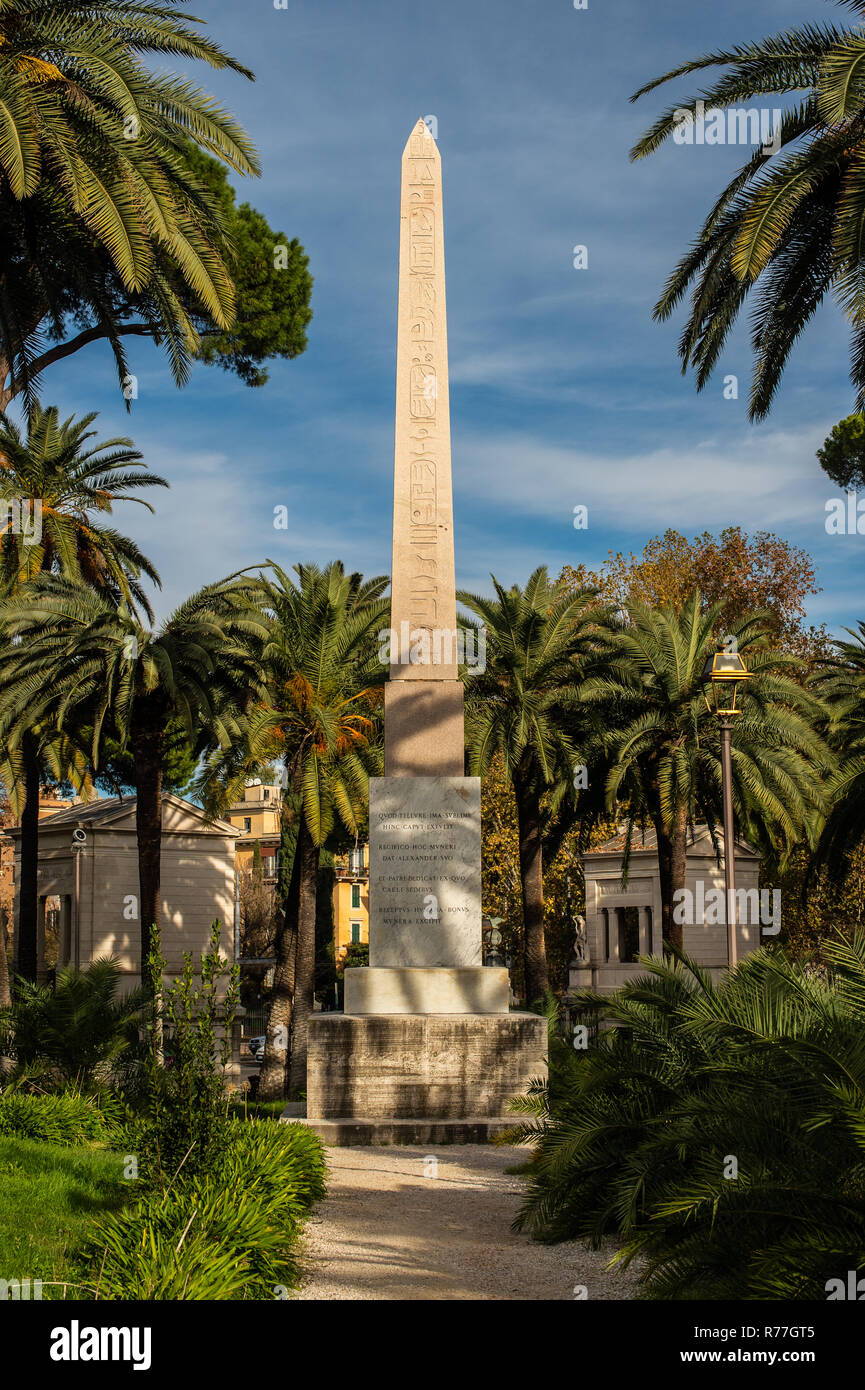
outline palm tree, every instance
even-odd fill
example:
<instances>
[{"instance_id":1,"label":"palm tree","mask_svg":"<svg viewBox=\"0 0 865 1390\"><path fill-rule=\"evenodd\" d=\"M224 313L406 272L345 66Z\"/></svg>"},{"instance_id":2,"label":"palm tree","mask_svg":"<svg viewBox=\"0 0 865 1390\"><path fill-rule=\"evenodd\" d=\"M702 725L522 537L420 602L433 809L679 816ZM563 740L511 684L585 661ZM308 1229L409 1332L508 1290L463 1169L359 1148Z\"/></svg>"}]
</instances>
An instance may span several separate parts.
<instances>
[{"instance_id":1,"label":"palm tree","mask_svg":"<svg viewBox=\"0 0 865 1390\"><path fill-rule=\"evenodd\" d=\"M513 1105L526 1115L520 1138L534 1147L527 1200L515 1224L548 1241L584 1239L597 1249L608 1235L616 1236L620 1260L636 1260L646 1296L657 1299L825 1300L828 1281L860 1266L865 1233L865 1203L861 1179L865 1149L861 1119L865 1090L862 1020L865 1009L865 937L850 942L825 943L826 973L788 961L781 952L761 950L748 957L718 985L690 961L647 962L647 972L612 995L581 994L580 1005L602 1016L599 1040L578 1053L561 1036L553 1040L550 1081Z\"/></svg>"},{"instance_id":2,"label":"palm tree","mask_svg":"<svg viewBox=\"0 0 865 1390\"><path fill-rule=\"evenodd\" d=\"M531 1003L546 995L549 986L544 929L543 866L544 819L542 802L549 797L548 815L555 812L566 798L573 798L575 769L587 760L585 751L590 737L589 712L581 703L581 683L603 654L610 611L598 607L594 589L571 590L564 581L551 582L543 566L533 573L524 590L515 585L506 591L493 576L495 600L460 591L458 600L480 619L486 630L486 670L468 671L466 713L469 772L484 777L497 754L513 787L518 821L520 871L523 903L526 1000Z\"/></svg>"},{"instance_id":3,"label":"palm tree","mask_svg":"<svg viewBox=\"0 0 865 1390\"><path fill-rule=\"evenodd\" d=\"M150 614L149 603L139 581L142 574L158 585L159 575L133 541L103 523L117 501L134 501L152 511L150 503L135 494L148 487L167 487L165 480L150 472L131 440L122 437L91 444L97 434L90 428L97 415L59 422L57 409L32 405L26 437L8 417L0 416L0 505L13 504L30 512L30 526L5 531L0 538L0 596L16 594L39 574L53 573L84 582ZM50 725L30 721L20 729L16 745L7 748L4 762L16 810L21 814L21 874L19 888L19 969L23 975L35 979L36 961L39 790L45 767L44 747L51 751L50 770L60 781L77 760L68 758L69 741L54 739ZM8 692L14 663L5 662L1 685Z\"/></svg>"},{"instance_id":4,"label":"palm tree","mask_svg":"<svg viewBox=\"0 0 865 1390\"><path fill-rule=\"evenodd\" d=\"M11 996L7 950L9 924L6 905L0 905L0 1009L11 1007ZM2 779L0 782L0 831L13 822L13 818L9 804L4 794Z\"/></svg>"},{"instance_id":5,"label":"palm tree","mask_svg":"<svg viewBox=\"0 0 865 1390\"><path fill-rule=\"evenodd\" d=\"M269 680L269 699L249 714L245 739L225 758L215 757L203 784L206 792L231 801L239 790L251 762L281 759L287 774L288 810L297 838L284 916L277 933L277 964L258 1094L263 1098L279 1098L286 1088L284 1039L291 1038L289 1090L303 1089L306 1077L307 1025L314 1006L316 901L320 850L341 824L353 837L361 833L367 816L369 774L381 769L380 710L385 673L377 656L375 633L387 624L386 576L364 581L359 574L346 575L340 561L323 568L302 564L295 567L296 581L276 564L269 564L274 578L262 579L259 600L268 617L268 633L262 656Z\"/></svg>"},{"instance_id":6,"label":"palm tree","mask_svg":"<svg viewBox=\"0 0 865 1390\"><path fill-rule=\"evenodd\" d=\"M835 643L837 655L813 676L813 685L828 706L829 714L827 737L839 756L839 766L826 790L832 804L815 854L814 867L823 862L833 875L843 875L849 867L849 855L865 838L865 623L859 622L856 630L846 629L853 641L841 640Z\"/></svg>"},{"instance_id":7,"label":"palm tree","mask_svg":"<svg viewBox=\"0 0 865 1390\"><path fill-rule=\"evenodd\" d=\"M159 5L133 0L7 0L0 13L0 74L4 95L0 117L0 202L6 234L0 272L1 405L20 391L31 392L45 366L92 340L109 340L122 378L127 374L122 338L127 333L148 333L165 343L177 380L183 381L198 341L187 301L189 295L218 327L229 327L234 305L223 214L217 201L183 155L189 141L244 174L259 172L254 150L238 124L207 95L180 76L150 72L141 61L141 54L170 55L232 70L252 79L252 74L172 11L178 0ZM80 333L63 343L64 319L75 310ZM124 323L132 305L140 310L141 322Z\"/></svg>"},{"instance_id":8,"label":"palm tree","mask_svg":"<svg viewBox=\"0 0 865 1390\"><path fill-rule=\"evenodd\" d=\"M750 290L759 284L752 323L752 343L755 359L750 398L750 419L767 416L792 348L826 295L832 291L851 323L851 374L860 411L865 405L865 251L860 231L865 209L865 85L861 76L865 47L863 30L813 24L758 41L703 55L644 85L632 100L677 77L718 67L722 70L700 94L707 112L755 102L787 106L777 136L781 149L769 160L760 147L717 197L693 245L674 270L654 311L655 319L667 319L693 283L689 316L678 347L683 369L695 368L698 390L707 383ZM632 150L632 160L649 156L675 132L687 129L682 113L697 110L693 101L666 110ZM865 0L838 0L863 15Z\"/></svg>"},{"instance_id":9,"label":"palm tree","mask_svg":"<svg viewBox=\"0 0 865 1390\"><path fill-rule=\"evenodd\" d=\"M67 784L86 801L94 794L87 755L78 739L59 730L49 722L31 721L28 716L17 717L9 695L15 688L17 678L16 651L0 646L2 673L0 681L0 780L10 788L10 802L20 824L20 861L17 885L18 917L16 947L17 974L26 979L36 980L38 968L38 868L40 810L42 788L46 783L61 786Z\"/></svg>"},{"instance_id":10,"label":"palm tree","mask_svg":"<svg viewBox=\"0 0 865 1390\"><path fill-rule=\"evenodd\" d=\"M101 523L99 518L111 515L115 503L133 501L153 511L147 500L135 494L150 487L169 487L166 480L150 471L130 438L120 437L90 444L98 436L90 427L97 418L96 412L60 422L57 407L43 408L37 401L29 413L26 436L8 416L0 416L0 501L22 504L24 513L31 509L30 526L5 531L0 542L0 592L8 593L42 572L60 573L112 593L151 614L150 605L138 580L142 574L159 586L159 575L132 540Z\"/></svg>"},{"instance_id":11,"label":"palm tree","mask_svg":"<svg viewBox=\"0 0 865 1390\"><path fill-rule=\"evenodd\" d=\"M635 825L649 819L656 830L662 904L662 932L664 943L681 951L684 932L673 916L674 894L685 887L688 826L700 815L714 832L722 802L719 728L705 701L702 675L707 655L716 650L721 602L704 608L697 592L678 610L671 605L656 609L634 602L625 605L626 622L618 634L607 674L587 683L583 697L602 710L608 732L606 740L608 806L622 805L628 820L628 849ZM781 857L804 837L814 843L826 800L821 784L834 759L817 729L823 714L820 702L797 681L805 666L797 656L772 650L765 614L747 617L732 625L732 635L751 675L743 711L734 724L732 742L734 810L741 830L772 855Z\"/></svg>"},{"instance_id":12,"label":"palm tree","mask_svg":"<svg viewBox=\"0 0 865 1390\"><path fill-rule=\"evenodd\" d=\"M147 991L142 987L121 993L122 975L117 962L110 958L95 959L84 971L68 966L59 972L54 989L23 981L7 1017L14 1042L17 1065L25 1071L41 1065L42 1070L56 1068L65 1081L87 1086L96 1071L109 1068L137 1037L137 1031L147 1000Z\"/></svg>"},{"instance_id":13,"label":"palm tree","mask_svg":"<svg viewBox=\"0 0 865 1390\"><path fill-rule=\"evenodd\" d=\"M158 628L146 628L129 605L73 581L46 575L3 606L2 619L17 648L12 656L9 701L18 720L49 721L60 729L90 729L92 765L98 770L105 735L130 749L134 769L139 870L142 969L150 954L153 930L160 922L160 868L162 825L162 776L167 736L174 721L181 721L191 744L199 750L210 740L227 748L238 735L245 702L264 693L255 648L264 636L263 622L250 602L251 582L238 576L207 586L184 602Z\"/></svg>"}]
</instances>

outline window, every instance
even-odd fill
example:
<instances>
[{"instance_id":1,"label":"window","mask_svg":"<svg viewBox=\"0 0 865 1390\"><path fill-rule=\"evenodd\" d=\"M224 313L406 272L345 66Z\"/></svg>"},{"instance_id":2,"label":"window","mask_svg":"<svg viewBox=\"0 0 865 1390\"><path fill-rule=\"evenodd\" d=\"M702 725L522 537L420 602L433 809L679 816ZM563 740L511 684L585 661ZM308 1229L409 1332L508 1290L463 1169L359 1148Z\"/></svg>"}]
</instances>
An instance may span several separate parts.
<instances>
[{"instance_id":1,"label":"window","mask_svg":"<svg viewBox=\"0 0 865 1390\"><path fill-rule=\"evenodd\" d=\"M359 883L353 883L351 886L351 906L352 910L358 910L361 906L361 887Z\"/></svg>"},{"instance_id":2,"label":"window","mask_svg":"<svg viewBox=\"0 0 865 1390\"><path fill-rule=\"evenodd\" d=\"M244 817L243 821L243 825L244 831L248 833L251 832L251 817Z\"/></svg>"},{"instance_id":3,"label":"window","mask_svg":"<svg viewBox=\"0 0 865 1390\"><path fill-rule=\"evenodd\" d=\"M351 922L351 944L359 944L361 940L361 922Z\"/></svg>"}]
</instances>

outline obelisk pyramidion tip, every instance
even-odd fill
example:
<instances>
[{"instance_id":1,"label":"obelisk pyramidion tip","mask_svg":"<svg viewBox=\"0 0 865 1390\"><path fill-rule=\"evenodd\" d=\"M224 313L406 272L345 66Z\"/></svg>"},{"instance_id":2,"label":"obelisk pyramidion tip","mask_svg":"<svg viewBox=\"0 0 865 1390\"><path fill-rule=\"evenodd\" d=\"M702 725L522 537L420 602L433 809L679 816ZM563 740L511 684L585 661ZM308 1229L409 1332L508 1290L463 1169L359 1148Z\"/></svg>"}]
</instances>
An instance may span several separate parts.
<instances>
[{"instance_id":1,"label":"obelisk pyramidion tip","mask_svg":"<svg viewBox=\"0 0 865 1390\"><path fill-rule=\"evenodd\" d=\"M410 155L414 157L431 156L439 156L438 148L429 125L424 118L419 118L410 134L403 153L403 158Z\"/></svg>"}]
</instances>

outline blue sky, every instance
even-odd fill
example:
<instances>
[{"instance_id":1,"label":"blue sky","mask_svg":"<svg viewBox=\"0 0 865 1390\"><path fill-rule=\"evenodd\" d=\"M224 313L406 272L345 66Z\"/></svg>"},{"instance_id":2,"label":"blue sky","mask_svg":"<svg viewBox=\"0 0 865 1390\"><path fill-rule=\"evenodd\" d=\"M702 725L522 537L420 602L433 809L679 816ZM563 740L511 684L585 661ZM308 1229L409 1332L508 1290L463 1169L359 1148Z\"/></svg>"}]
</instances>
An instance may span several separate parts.
<instances>
[{"instance_id":1,"label":"blue sky","mask_svg":"<svg viewBox=\"0 0 865 1390\"><path fill-rule=\"evenodd\" d=\"M106 349L93 346L46 373L42 398L67 413L98 409L101 434L129 433L173 489L158 498L156 518L128 505L116 517L155 561L163 576L162 612L204 582L271 556L285 565L336 558L371 575L389 570L400 155L417 116L435 115L443 161L458 584L483 590L491 570L504 582L523 581L537 564L600 563L609 550L636 549L670 525L690 534L731 524L774 531L814 554L822 589L808 615L837 629L862 616L863 537L825 535L825 502L838 491L821 472L813 453L835 422L854 408L847 373L847 331L835 306L825 306L797 350L769 421L755 429L745 418L750 359L743 324L704 394L680 374L675 348L682 322L654 325L650 307L715 195L746 154L741 147L672 147L637 165L628 164L628 149L669 98L663 93L629 106L629 93L685 58L809 21L850 22L851 12L820 0L730 0L708 7L677 0L594 0L581 12L568 0L443 0L425 5L382 0L294 0L278 11L271 0L191 0L214 37L257 73L256 84L200 67L194 75L238 115L260 149L264 176L239 188L276 228L304 242L316 281L308 351L294 362L275 364L267 387L253 391L219 369L199 367L180 393L155 348L136 343L130 351L140 390L129 417ZM724 400L723 376L739 377L740 400ZM573 509L589 506L588 530L573 530ZM588 246L588 270L573 269L576 244ZM289 529L272 527L277 505L289 507ZM670 90L683 100L695 92L694 82Z\"/></svg>"}]
</instances>

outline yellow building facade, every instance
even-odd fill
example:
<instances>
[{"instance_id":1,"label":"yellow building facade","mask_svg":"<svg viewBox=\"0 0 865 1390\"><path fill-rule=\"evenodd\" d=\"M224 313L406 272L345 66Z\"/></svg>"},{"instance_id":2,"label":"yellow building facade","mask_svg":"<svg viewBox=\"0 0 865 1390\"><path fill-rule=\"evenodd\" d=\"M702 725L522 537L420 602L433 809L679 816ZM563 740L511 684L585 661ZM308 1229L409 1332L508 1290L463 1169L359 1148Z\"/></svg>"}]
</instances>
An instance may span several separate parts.
<instances>
[{"instance_id":1,"label":"yellow building facade","mask_svg":"<svg viewBox=\"0 0 865 1390\"><path fill-rule=\"evenodd\" d=\"M275 885L278 879L279 855L281 840L281 812L282 790L279 785L254 782L245 787L243 799L232 804L224 817L239 834L235 846L235 868L239 875L252 873L255 842L260 844L264 882ZM333 911L335 959L338 965L351 944L369 944L369 891L368 846L362 845L334 857Z\"/></svg>"},{"instance_id":2,"label":"yellow building facade","mask_svg":"<svg viewBox=\"0 0 865 1390\"><path fill-rule=\"evenodd\" d=\"M263 876L265 880L275 882L278 876L278 857L281 840L281 806L282 790L279 785L254 782L245 787L243 799L232 804L224 817L238 832L235 855L235 868L238 873L248 873L252 871L255 842L259 843L261 849Z\"/></svg>"},{"instance_id":3,"label":"yellow building facade","mask_svg":"<svg viewBox=\"0 0 865 1390\"><path fill-rule=\"evenodd\" d=\"M337 965L344 956L350 944L369 944L369 889L368 850L366 845L334 857L333 917L334 923L334 949Z\"/></svg>"}]
</instances>

